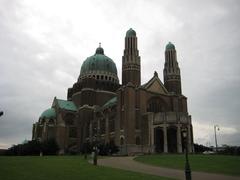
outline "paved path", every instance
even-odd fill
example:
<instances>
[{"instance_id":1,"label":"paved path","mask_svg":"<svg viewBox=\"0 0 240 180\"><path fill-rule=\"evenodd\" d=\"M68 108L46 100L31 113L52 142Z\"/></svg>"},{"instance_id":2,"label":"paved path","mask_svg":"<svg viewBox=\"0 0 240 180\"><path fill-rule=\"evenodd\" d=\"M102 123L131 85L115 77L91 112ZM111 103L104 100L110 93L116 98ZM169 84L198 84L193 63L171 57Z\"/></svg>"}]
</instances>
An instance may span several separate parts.
<instances>
[{"instance_id":1,"label":"paved path","mask_svg":"<svg viewBox=\"0 0 240 180\"><path fill-rule=\"evenodd\" d=\"M123 169L131 171L139 172L147 174L174 178L176 179L180 179L184 180L185 178L184 171L182 170L178 170L154 166L141 163L133 160L134 157L109 157L111 158L100 159L98 160L98 164L103 166L107 166L115 168ZM217 174L198 172L192 172L192 179L195 180L240 180L240 177L229 176Z\"/></svg>"}]
</instances>

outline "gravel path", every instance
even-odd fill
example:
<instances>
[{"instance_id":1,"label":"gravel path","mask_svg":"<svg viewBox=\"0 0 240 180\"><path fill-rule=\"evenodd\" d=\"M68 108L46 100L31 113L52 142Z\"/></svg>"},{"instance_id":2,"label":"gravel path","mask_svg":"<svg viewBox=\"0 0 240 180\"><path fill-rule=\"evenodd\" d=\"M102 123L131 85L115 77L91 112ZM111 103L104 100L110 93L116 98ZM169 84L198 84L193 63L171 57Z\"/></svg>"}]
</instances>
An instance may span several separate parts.
<instances>
[{"instance_id":1,"label":"gravel path","mask_svg":"<svg viewBox=\"0 0 240 180\"><path fill-rule=\"evenodd\" d=\"M149 165L138 162L133 160L134 157L128 157L130 156L126 157L113 157L101 159L98 160L98 164L104 166L105 166L122 169L131 171L160 176L169 177L177 179L181 179L184 180L185 178L184 171L180 170L165 168ZM230 176L223 175L210 173L196 172L192 172L192 179L195 180L240 180L240 177Z\"/></svg>"}]
</instances>

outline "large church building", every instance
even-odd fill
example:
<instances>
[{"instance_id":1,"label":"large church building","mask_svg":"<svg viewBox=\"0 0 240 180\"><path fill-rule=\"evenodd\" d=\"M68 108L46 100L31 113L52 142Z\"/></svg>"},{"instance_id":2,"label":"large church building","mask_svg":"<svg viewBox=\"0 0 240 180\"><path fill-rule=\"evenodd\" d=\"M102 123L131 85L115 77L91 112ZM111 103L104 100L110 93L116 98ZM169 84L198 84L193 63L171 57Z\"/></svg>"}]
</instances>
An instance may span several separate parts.
<instances>
[{"instance_id":1,"label":"large church building","mask_svg":"<svg viewBox=\"0 0 240 180\"><path fill-rule=\"evenodd\" d=\"M90 143L97 141L100 143L115 143L119 148L119 154L152 153L182 153L184 144L182 130L187 128L188 136L187 144L189 152L193 152L193 132L191 118L188 112L187 105L187 98L182 94L180 69L177 60L177 56L175 46L171 43L167 43L165 51L165 60L163 72L164 76L164 84L160 79L157 72L153 72L153 77L146 84L141 84L141 73L144 67L141 67L141 58L139 54L136 32L131 28L126 32L122 62L122 85L119 82L116 65L113 60L105 55L102 47L100 46L96 49L95 54L87 58L82 64L80 74L76 82L72 87L68 88L67 100L59 99L55 97L50 108L44 111L37 122L33 125L32 138L41 140L41 141L54 138L60 147L59 153L65 153L71 150L80 150L84 143Z\"/></svg>"}]
</instances>

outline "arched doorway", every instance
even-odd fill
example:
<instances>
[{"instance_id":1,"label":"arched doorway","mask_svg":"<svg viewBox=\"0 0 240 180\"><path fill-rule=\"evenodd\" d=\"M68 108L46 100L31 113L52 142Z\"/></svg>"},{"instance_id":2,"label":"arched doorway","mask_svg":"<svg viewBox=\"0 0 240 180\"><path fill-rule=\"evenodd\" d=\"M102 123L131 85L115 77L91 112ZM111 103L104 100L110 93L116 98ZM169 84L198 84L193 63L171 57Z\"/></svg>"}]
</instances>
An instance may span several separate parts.
<instances>
[{"instance_id":1,"label":"arched doorway","mask_svg":"<svg viewBox=\"0 0 240 180\"><path fill-rule=\"evenodd\" d=\"M164 138L163 129L159 127L155 127L157 128L154 128L154 138L155 152L158 153L162 153L164 150Z\"/></svg>"},{"instance_id":2,"label":"arched doorway","mask_svg":"<svg viewBox=\"0 0 240 180\"><path fill-rule=\"evenodd\" d=\"M173 126L171 128L170 126L167 130L167 134L168 148L168 152L171 153L177 153L177 128Z\"/></svg>"}]
</instances>

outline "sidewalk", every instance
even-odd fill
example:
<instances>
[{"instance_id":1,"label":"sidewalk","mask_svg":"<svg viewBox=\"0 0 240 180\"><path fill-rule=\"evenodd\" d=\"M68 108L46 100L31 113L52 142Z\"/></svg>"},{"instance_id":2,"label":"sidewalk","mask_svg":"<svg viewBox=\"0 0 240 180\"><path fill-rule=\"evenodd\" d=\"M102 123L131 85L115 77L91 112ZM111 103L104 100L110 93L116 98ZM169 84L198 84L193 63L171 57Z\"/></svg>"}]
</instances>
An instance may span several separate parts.
<instances>
[{"instance_id":1,"label":"sidewalk","mask_svg":"<svg viewBox=\"0 0 240 180\"><path fill-rule=\"evenodd\" d=\"M180 170L165 168L149 165L141 163L138 162L133 160L134 157L109 157L111 158L100 159L98 160L98 164L104 166L105 166L122 169L131 171L160 176L167 177L184 180L185 178L184 171ZM195 180L240 180L240 177L230 176L217 174L200 172L192 172L192 179Z\"/></svg>"}]
</instances>

